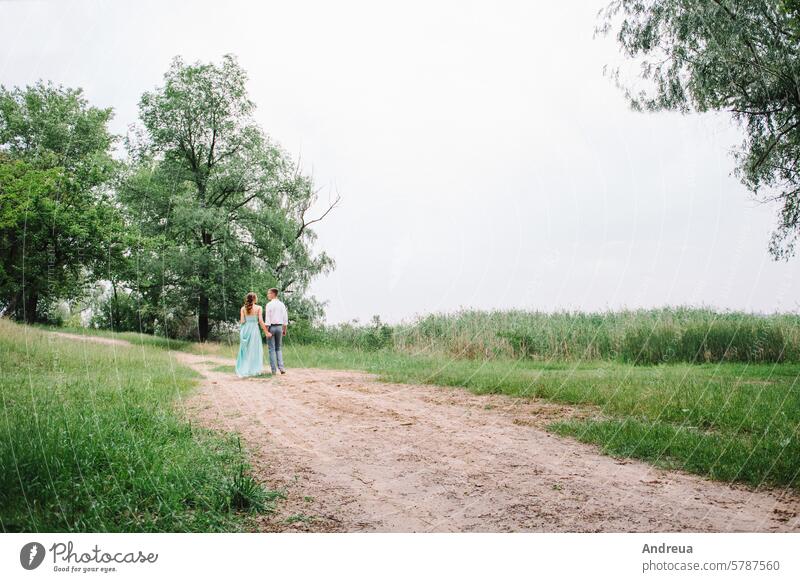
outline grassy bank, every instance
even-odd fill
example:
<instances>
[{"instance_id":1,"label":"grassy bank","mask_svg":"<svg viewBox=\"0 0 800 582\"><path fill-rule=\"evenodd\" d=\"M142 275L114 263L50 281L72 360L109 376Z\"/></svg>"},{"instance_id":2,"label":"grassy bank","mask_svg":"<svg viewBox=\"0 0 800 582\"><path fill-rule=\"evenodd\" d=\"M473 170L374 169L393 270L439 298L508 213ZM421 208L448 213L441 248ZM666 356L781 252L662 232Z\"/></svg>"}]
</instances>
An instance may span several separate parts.
<instances>
[{"instance_id":1,"label":"grassy bank","mask_svg":"<svg viewBox=\"0 0 800 582\"><path fill-rule=\"evenodd\" d=\"M251 528L253 511L267 510L275 494L264 490L249 477L247 461L234 436L207 431L184 421L179 411L179 401L197 380L194 371L176 364L162 348L165 342L145 335L135 348L78 343L0 319L0 531L81 531L126 532L176 531L239 531Z\"/></svg>"}]
</instances>

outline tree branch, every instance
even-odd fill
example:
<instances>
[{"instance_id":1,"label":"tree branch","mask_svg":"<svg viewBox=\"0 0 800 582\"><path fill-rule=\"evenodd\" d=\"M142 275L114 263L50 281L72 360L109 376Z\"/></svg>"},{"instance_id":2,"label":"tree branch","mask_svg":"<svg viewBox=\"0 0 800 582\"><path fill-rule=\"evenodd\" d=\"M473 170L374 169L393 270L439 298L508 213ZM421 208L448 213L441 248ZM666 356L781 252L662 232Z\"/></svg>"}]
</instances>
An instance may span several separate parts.
<instances>
[{"instance_id":1,"label":"tree branch","mask_svg":"<svg viewBox=\"0 0 800 582\"><path fill-rule=\"evenodd\" d=\"M296 234L295 239L296 240L300 238L307 227L314 223L319 222L325 218L338 204L341 199L341 197L338 193L336 199L329 206L321 216L307 222L305 220L305 214L310 207L310 204L303 208L301 212L301 225Z\"/></svg>"}]
</instances>

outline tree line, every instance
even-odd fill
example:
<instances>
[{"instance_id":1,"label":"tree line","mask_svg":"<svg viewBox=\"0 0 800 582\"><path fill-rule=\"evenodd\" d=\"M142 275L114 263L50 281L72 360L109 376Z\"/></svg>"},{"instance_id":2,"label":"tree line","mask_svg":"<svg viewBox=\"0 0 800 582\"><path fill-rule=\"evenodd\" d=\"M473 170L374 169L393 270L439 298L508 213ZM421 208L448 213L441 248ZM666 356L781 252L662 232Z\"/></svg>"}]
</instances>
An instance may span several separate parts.
<instances>
[{"instance_id":1,"label":"tree line","mask_svg":"<svg viewBox=\"0 0 800 582\"><path fill-rule=\"evenodd\" d=\"M279 287L296 317L311 321L321 316L323 306L306 292L312 278L333 268L333 260L324 252L314 252L315 233L311 225L323 219L339 202L338 196L320 214L310 215L320 191L292 159L253 119L255 106L246 93L247 76L233 55L225 55L220 63L187 63L175 56L160 86L141 95L138 120L124 138L108 131L113 110L89 105L82 91L43 81L24 88L0 86L0 313L30 323L54 321L57 305L91 306L95 324L117 329L207 339L235 318L244 292Z\"/></svg>"}]
</instances>

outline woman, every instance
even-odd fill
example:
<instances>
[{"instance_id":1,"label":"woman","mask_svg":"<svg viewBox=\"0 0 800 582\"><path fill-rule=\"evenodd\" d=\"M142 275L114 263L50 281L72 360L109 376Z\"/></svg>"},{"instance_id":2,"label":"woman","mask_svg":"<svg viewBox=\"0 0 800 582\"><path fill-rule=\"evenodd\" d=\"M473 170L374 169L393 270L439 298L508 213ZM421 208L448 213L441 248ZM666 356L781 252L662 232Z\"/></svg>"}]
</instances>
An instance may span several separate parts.
<instances>
[{"instance_id":1,"label":"woman","mask_svg":"<svg viewBox=\"0 0 800 582\"><path fill-rule=\"evenodd\" d=\"M257 295L251 292L246 295L244 304L240 311L240 345L235 368L238 377L256 376L262 372L263 364L263 349L261 336L258 330L259 326L263 329L267 337L272 337L265 325L262 308L257 303Z\"/></svg>"}]
</instances>

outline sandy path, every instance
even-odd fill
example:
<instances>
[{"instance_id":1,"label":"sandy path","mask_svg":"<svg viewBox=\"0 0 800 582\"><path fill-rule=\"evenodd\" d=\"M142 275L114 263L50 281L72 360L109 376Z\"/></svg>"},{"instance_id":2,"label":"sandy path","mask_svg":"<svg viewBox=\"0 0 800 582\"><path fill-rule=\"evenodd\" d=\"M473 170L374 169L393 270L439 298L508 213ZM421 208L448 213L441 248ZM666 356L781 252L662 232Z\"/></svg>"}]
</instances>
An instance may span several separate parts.
<instances>
[{"instance_id":1,"label":"sandy path","mask_svg":"<svg viewBox=\"0 0 800 582\"><path fill-rule=\"evenodd\" d=\"M262 518L264 531L513 531L576 532L667 532L800 531L800 495L784 490L762 490L710 481L688 473L659 469L639 461L600 455L598 447L549 434L541 426L554 419L598 414L588 407L579 410L539 400L472 394L464 389L377 382L373 375L358 372L292 368L285 376L240 380L231 373L212 370L221 364L233 365L228 359L174 352L175 358L204 374L202 384L183 404L190 415L207 426L239 432L250 450L255 474L271 487L287 490L287 499L278 505L278 514Z\"/></svg>"},{"instance_id":2,"label":"sandy path","mask_svg":"<svg viewBox=\"0 0 800 582\"><path fill-rule=\"evenodd\" d=\"M60 332L49 332L49 335L71 340L83 341L108 345L131 346L130 342L124 340L99 336L83 335Z\"/></svg>"},{"instance_id":3,"label":"sandy path","mask_svg":"<svg viewBox=\"0 0 800 582\"><path fill-rule=\"evenodd\" d=\"M281 521L292 515L318 516L314 521L292 526L304 530L381 531L432 531L661 532L800 531L800 495L781 490L766 491L714 482L686 473L659 469L632 459L619 460L599 453L597 447L547 433L540 426L554 419L597 413L589 409L577 410L539 400L473 394L464 389L384 383L362 372L294 368L282 377L244 380L212 369L230 360L176 353L177 359L203 372L206 379L185 405L207 425L240 432L253 451L256 469L271 486L288 488L289 496L279 515L264 522L266 530L293 529Z\"/></svg>"}]
</instances>

